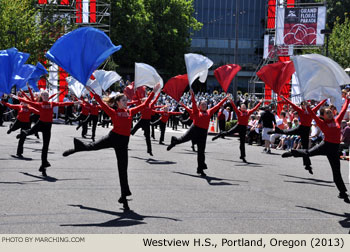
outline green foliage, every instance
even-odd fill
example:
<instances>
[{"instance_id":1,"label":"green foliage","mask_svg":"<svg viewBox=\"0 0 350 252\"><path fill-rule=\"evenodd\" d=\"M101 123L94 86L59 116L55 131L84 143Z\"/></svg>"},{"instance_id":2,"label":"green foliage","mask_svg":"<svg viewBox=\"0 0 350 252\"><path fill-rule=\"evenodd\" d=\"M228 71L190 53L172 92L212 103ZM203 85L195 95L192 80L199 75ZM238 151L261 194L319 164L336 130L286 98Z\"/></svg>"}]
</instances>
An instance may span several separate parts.
<instances>
[{"instance_id":1,"label":"green foliage","mask_svg":"<svg viewBox=\"0 0 350 252\"><path fill-rule=\"evenodd\" d=\"M226 122L225 127L225 131L227 131L234 127L236 125L237 121L238 120L230 120L232 121Z\"/></svg>"},{"instance_id":2,"label":"green foliage","mask_svg":"<svg viewBox=\"0 0 350 252\"><path fill-rule=\"evenodd\" d=\"M36 23L36 19L38 12L34 7L32 0L1 0L0 9L0 22L1 26L0 33L0 50L7 49L12 47L16 47L21 51L30 53L31 57L29 58L28 63L34 63L35 60L33 55L36 47L40 40L40 36L38 24Z\"/></svg>"},{"instance_id":3,"label":"green foliage","mask_svg":"<svg viewBox=\"0 0 350 252\"><path fill-rule=\"evenodd\" d=\"M37 1L31 0L0 0L0 22L1 26L0 33L0 50L16 47L19 50L25 52L30 53L30 57L26 63L36 64L38 60L43 60L46 52L60 36L76 27L68 24L68 18L57 15L57 6L53 4L49 4L40 9L35 8Z\"/></svg>"},{"instance_id":4,"label":"green foliage","mask_svg":"<svg viewBox=\"0 0 350 252\"><path fill-rule=\"evenodd\" d=\"M134 68L134 62L143 62L153 66L162 72L169 76L182 73L184 72L184 61L183 54L187 52L190 46L190 30L199 30L202 25L193 16L194 9L193 4L193 0L116 0L112 6L111 36L114 43L123 45L123 49L113 56L115 60L122 68Z\"/></svg>"},{"instance_id":5,"label":"green foliage","mask_svg":"<svg viewBox=\"0 0 350 252\"><path fill-rule=\"evenodd\" d=\"M338 18L338 23L342 23L345 21L346 13L350 13L350 0L327 0L327 23L328 27L332 29L334 27L335 21L336 23ZM316 2L324 2L324 0L316 0Z\"/></svg>"},{"instance_id":6,"label":"green foliage","mask_svg":"<svg viewBox=\"0 0 350 252\"><path fill-rule=\"evenodd\" d=\"M334 25L332 33L330 36L329 43L329 50L331 58L335 60L338 63L344 68L350 67L350 40L349 42L350 36L350 20L348 15L346 15L344 20L342 23L340 18L337 19Z\"/></svg>"}]
</instances>

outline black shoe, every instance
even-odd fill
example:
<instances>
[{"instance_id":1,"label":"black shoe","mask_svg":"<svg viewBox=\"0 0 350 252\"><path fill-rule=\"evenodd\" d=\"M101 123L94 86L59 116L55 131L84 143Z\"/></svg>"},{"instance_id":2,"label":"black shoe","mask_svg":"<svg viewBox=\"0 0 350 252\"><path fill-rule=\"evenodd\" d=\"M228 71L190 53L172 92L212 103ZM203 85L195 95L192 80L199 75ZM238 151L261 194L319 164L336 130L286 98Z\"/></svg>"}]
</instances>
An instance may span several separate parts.
<instances>
[{"instance_id":1,"label":"black shoe","mask_svg":"<svg viewBox=\"0 0 350 252\"><path fill-rule=\"evenodd\" d=\"M292 152L286 152L281 155L283 157L281 158L285 158L292 157L293 156Z\"/></svg>"},{"instance_id":2,"label":"black shoe","mask_svg":"<svg viewBox=\"0 0 350 252\"><path fill-rule=\"evenodd\" d=\"M206 177L207 176L202 169L197 168L197 174L198 174L202 177Z\"/></svg>"},{"instance_id":3,"label":"black shoe","mask_svg":"<svg viewBox=\"0 0 350 252\"><path fill-rule=\"evenodd\" d=\"M176 144L176 137L172 136L171 140L171 144L167 147L167 151L170 151Z\"/></svg>"},{"instance_id":4,"label":"black shoe","mask_svg":"<svg viewBox=\"0 0 350 252\"><path fill-rule=\"evenodd\" d=\"M310 174L313 174L312 167L310 166L305 166L305 170L309 171Z\"/></svg>"},{"instance_id":5,"label":"black shoe","mask_svg":"<svg viewBox=\"0 0 350 252\"><path fill-rule=\"evenodd\" d=\"M271 154L271 150L270 149L266 151L267 154Z\"/></svg>"},{"instance_id":6,"label":"black shoe","mask_svg":"<svg viewBox=\"0 0 350 252\"><path fill-rule=\"evenodd\" d=\"M159 142L160 145L164 145L164 142L162 141Z\"/></svg>"},{"instance_id":7,"label":"black shoe","mask_svg":"<svg viewBox=\"0 0 350 252\"><path fill-rule=\"evenodd\" d=\"M272 135L270 134L275 134L276 133L273 129L272 131L268 131L267 134Z\"/></svg>"},{"instance_id":8,"label":"black shoe","mask_svg":"<svg viewBox=\"0 0 350 252\"><path fill-rule=\"evenodd\" d=\"M74 149L69 149L65 151L64 151L62 155L65 157L70 155L76 152L75 151Z\"/></svg>"},{"instance_id":9,"label":"black shoe","mask_svg":"<svg viewBox=\"0 0 350 252\"><path fill-rule=\"evenodd\" d=\"M95 141L95 137L93 137L91 138L94 143Z\"/></svg>"},{"instance_id":10,"label":"black shoe","mask_svg":"<svg viewBox=\"0 0 350 252\"><path fill-rule=\"evenodd\" d=\"M87 138L86 135L81 135L83 136L81 137L86 139Z\"/></svg>"},{"instance_id":11,"label":"black shoe","mask_svg":"<svg viewBox=\"0 0 350 252\"><path fill-rule=\"evenodd\" d=\"M37 139L40 139L39 134L37 132L35 135Z\"/></svg>"},{"instance_id":12,"label":"black shoe","mask_svg":"<svg viewBox=\"0 0 350 252\"><path fill-rule=\"evenodd\" d=\"M46 169L44 169L40 172L42 172L42 176L44 177L48 177L47 172L46 174Z\"/></svg>"},{"instance_id":13,"label":"black shoe","mask_svg":"<svg viewBox=\"0 0 350 252\"><path fill-rule=\"evenodd\" d=\"M79 120L78 125L76 128L77 131L82 125L80 122Z\"/></svg>"},{"instance_id":14,"label":"black shoe","mask_svg":"<svg viewBox=\"0 0 350 252\"><path fill-rule=\"evenodd\" d=\"M191 147L194 153L195 151L196 153L196 150L194 145L191 146Z\"/></svg>"},{"instance_id":15,"label":"black shoe","mask_svg":"<svg viewBox=\"0 0 350 252\"><path fill-rule=\"evenodd\" d=\"M23 158L23 155L18 153L15 155L19 158Z\"/></svg>"},{"instance_id":16,"label":"black shoe","mask_svg":"<svg viewBox=\"0 0 350 252\"><path fill-rule=\"evenodd\" d=\"M240 158L243 162L248 163L244 157L240 157Z\"/></svg>"},{"instance_id":17,"label":"black shoe","mask_svg":"<svg viewBox=\"0 0 350 252\"><path fill-rule=\"evenodd\" d=\"M152 151L148 151L147 153L151 156L153 156L153 155Z\"/></svg>"},{"instance_id":18,"label":"black shoe","mask_svg":"<svg viewBox=\"0 0 350 252\"><path fill-rule=\"evenodd\" d=\"M44 163L40 166L39 171L47 170L46 169L46 168L51 166L52 165L48 162Z\"/></svg>"},{"instance_id":19,"label":"black shoe","mask_svg":"<svg viewBox=\"0 0 350 252\"><path fill-rule=\"evenodd\" d=\"M12 122L9 126L9 131L8 129L7 134L10 134L12 130L11 129L13 125L13 124Z\"/></svg>"},{"instance_id":20,"label":"black shoe","mask_svg":"<svg viewBox=\"0 0 350 252\"><path fill-rule=\"evenodd\" d=\"M128 205L128 202L126 198L127 197L120 197L118 201L119 203L123 204L123 207L125 211L131 210L130 209Z\"/></svg>"}]
</instances>

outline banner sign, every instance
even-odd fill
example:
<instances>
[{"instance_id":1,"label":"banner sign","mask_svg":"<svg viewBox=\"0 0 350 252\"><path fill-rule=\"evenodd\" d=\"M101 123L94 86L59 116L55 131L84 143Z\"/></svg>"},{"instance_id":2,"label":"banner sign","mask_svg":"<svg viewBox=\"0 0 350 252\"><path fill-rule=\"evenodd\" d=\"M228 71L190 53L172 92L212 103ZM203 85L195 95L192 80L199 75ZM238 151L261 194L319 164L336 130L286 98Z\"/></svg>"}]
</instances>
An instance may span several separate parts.
<instances>
[{"instance_id":1,"label":"banner sign","mask_svg":"<svg viewBox=\"0 0 350 252\"><path fill-rule=\"evenodd\" d=\"M320 46L324 44L324 34L321 34L321 30L325 29L326 7L322 7L288 8L278 8L277 12L276 43L278 45L298 45L303 46L316 45Z\"/></svg>"},{"instance_id":2,"label":"banner sign","mask_svg":"<svg viewBox=\"0 0 350 252\"><path fill-rule=\"evenodd\" d=\"M275 37L267 34L265 35L264 36L264 51L263 58L265 59L270 58L274 58L277 56L289 56L293 55L293 45L285 46L275 46Z\"/></svg>"}]
</instances>

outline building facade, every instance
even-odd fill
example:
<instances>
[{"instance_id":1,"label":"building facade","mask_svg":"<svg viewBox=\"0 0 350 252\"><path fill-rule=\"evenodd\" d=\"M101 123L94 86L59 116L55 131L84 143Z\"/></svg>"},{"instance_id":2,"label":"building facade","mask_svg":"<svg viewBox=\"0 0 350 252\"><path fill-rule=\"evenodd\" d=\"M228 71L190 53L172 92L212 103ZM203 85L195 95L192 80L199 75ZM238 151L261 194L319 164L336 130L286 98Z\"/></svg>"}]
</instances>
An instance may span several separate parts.
<instances>
[{"instance_id":1,"label":"building facade","mask_svg":"<svg viewBox=\"0 0 350 252\"><path fill-rule=\"evenodd\" d=\"M210 58L214 63L213 69L222 65L235 63L240 65L243 69L237 74L238 82L238 89L246 93L248 89L248 83L262 59L263 53L263 38L265 30L266 8L266 1L262 0L194 0L195 18L204 25L200 31L193 32L192 38L191 51L202 54ZM215 89L221 89L213 74L212 70L208 76L207 87L208 91L212 91ZM229 90L232 92L232 84Z\"/></svg>"}]
</instances>

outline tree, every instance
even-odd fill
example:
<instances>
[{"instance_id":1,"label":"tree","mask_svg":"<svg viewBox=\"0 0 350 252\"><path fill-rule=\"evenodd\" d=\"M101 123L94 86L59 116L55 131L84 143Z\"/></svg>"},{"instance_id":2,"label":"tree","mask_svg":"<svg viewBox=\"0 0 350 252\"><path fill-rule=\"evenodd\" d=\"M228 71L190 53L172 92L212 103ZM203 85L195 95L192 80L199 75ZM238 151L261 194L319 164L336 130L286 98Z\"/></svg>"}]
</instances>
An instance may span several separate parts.
<instances>
[{"instance_id":1,"label":"tree","mask_svg":"<svg viewBox=\"0 0 350 252\"><path fill-rule=\"evenodd\" d=\"M35 8L37 1L31 0L1 0L0 9L0 22L1 26L0 33L0 49L7 49L15 46L19 51L30 53L30 57L26 63L36 64L38 60L44 61L44 55L58 38L65 33L73 29L75 26L68 24L68 17L59 15L58 16L57 5L53 4L48 4L44 7L40 9Z\"/></svg>"},{"instance_id":2,"label":"tree","mask_svg":"<svg viewBox=\"0 0 350 252\"><path fill-rule=\"evenodd\" d=\"M334 26L331 34L329 40L329 50L331 58L335 60L338 63L344 68L350 67L350 45L349 41L350 35L350 19L348 15L345 15L344 20L345 21L341 21L341 18L337 18L334 24Z\"/></svg>"},{"instance_id":3,"label":"tree","mask_svg":"<svg viewBox=\"0 0 350 252\"><path fill-rule=\"evenodd\" d=\"M38 12L35 8L32 0L1 0L0 9L0 22L1 26L0 33L0 49L2 50L7 49L13 47L17 47L18 50L32 54L27 63L35 63L35 58L33 54L35 50L37 44L40 40L40 34L38 31L38 26L36 22L36 18L38 14Z\"/></svg>"},{"instance_id":4,"label":"tree","mask_svg":"<svg viewBox=\"0 0 350 252\"><path fill-rule=\"evenodd\" d=\"M124 48L114 55L115 62L123 68L133 68L135 62L143 62L153 66L168 76L184 73L184 58L183 54L187 52L190 46L190 30L200 30L201 24L193 16L194 11L193 0L114 0L112 8L111 36L114 44L121 44Z\"/></svg>"},{"instance_id":5,"label":"tree","mask_svg":"<svg viewBox=\"0 0 350 252\"><path fill-rule=\"evenodd\" d=\"M350 13L350 0L326 0L327 4L327 24L330 29L332 29L334 25L337 20L338 17L339 19L338 23L343 23L345 20L346 13ZM316 2L324 2L324 0L316 0Z\"/></svg>"}]
</instances>

